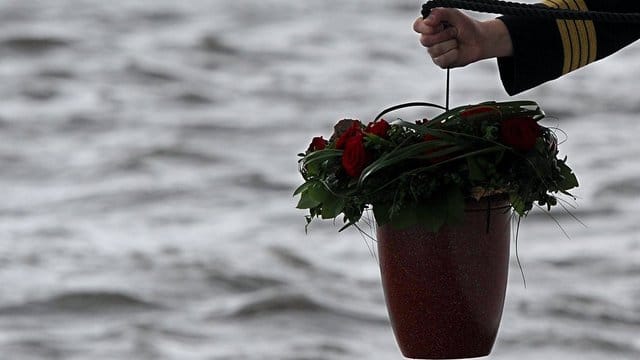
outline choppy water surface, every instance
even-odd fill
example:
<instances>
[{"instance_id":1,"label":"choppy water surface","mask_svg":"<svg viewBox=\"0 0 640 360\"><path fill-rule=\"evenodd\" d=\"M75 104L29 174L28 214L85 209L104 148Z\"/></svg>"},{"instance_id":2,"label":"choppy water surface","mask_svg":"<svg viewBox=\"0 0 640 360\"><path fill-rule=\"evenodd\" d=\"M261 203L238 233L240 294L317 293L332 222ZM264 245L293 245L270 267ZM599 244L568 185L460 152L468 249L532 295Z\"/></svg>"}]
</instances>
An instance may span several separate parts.
<instances>
[{"instance_id":1,"label":"choppy water surface","mask_svg":"<svg viewBox=\"0 0 640 360\"><path fill-rule=\"evenodd\" d=\"M369 119L385 106L409 100L443 101L444 73L429 63L410 28L421 4L413 1L336 1L294 2L282 0L150 1L0 1L0 187L3 195L0 210L0 351L3 359L401 359L387 320L376 261L364 240L355 232L338 233L331 223L316 223L305 236L303 213L295 210L291 193L299 183L296 154L305 149L311 136L327 135L335 120L347 116ZM633 46L618 55L517 98L537 100L568 137L562 147L581 179L578 208L572 210L586 226L561 212L553 213L568 235L544 214L532 214L521 228L518 248L529 286L525 289L514 260L504 318L492 359L636 359L640 357L640 171L638 68L639 49ZM452 104L507 99L497 79L495 63L490 60L452 73Z\"/></svg>"}]
</instances>

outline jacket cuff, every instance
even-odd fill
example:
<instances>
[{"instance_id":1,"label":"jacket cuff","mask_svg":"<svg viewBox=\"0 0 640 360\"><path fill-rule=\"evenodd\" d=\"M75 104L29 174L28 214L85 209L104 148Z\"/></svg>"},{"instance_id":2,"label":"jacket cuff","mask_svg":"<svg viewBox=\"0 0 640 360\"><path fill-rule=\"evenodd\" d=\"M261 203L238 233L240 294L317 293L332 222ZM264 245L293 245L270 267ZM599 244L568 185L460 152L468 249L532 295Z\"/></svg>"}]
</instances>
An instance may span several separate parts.
<instances>
[{"instance_id":1,"label":"jacket cuff","mask_svg":"<svg viewBox=\"0 0 640 360\"><path fill-rule=\"evenodd\" d=\"M503 16L498 18L506 25L511 37L513 48L513 55L509 57L498 58L499 73L506 92L511 96L539 85L543 83L557 78L562 75L563 46L554 19L541 19L512 16Z\"/></svg>"}]
</instances>

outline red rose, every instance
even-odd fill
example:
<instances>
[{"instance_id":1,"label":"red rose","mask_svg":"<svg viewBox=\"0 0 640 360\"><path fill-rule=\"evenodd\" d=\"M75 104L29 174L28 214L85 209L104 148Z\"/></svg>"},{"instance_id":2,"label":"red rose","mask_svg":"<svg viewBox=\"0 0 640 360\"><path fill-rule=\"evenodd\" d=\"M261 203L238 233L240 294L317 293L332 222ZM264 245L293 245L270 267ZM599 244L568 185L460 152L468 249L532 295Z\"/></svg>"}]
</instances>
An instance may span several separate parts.
<instances>
[{"instance_id":1,"label":"red rose","mask_svg":"<svg viewBox=\"0 0 640 360\"><path fill-rule=\"evenodd\" d=\"M362 129L360 121L353 121L351 127L346 130L338 139L336 142L336 149L344 149L348 140L354 137L358 136L362 137Z\"/></svg>"},{"instance_id":2,"label":"red rose","mask_svg":"<svg viewBox=\"0 0 640 360\"><path fill-rule=\"evenodd\" d=\"M312 141L307 150L307 153L325 149L327 144L328 144L328 141L322 138L324 137L321 136L319 137L313 137Z\"/></svg>"},{"instance_id":3,"label":"red rose","mask_svg":"<svg viewBox=\"0 0 640 360\"><path fill-rule=\"evenodd\" d=\"M488 105L478 105L471 107L464 110L460 113L461 118L466 120L477 119L482 119L486 117L500 116L500 110L494 106Z\"/></svg>"},{"instance_id":4,"label":"red rose","mask_svg":"<svg viewBox=\"0 0 640 360\"><path fill-rule=\"evenodd\" d=\"M368 162L368 155L364 146L363 138L364 138L362 133L361 133L349 138L346 142L342 158L342 165L347 174L351 177L359 177Z\"/></svg>"},{"instance_id":5,"label":"red rose","mask_svg":"<svg viewBox=\"0 0 640 360\"><path fill-rule=\"evenodd\" d=\"M366 132L372 134L385 138L387 137L387 133L390 128L390 124L383 119L378 120L380 121L375 121L368 124L366 128Z\"/></svg>"},{"instance_id":6,"label":"red rose","mask_svg":"<svg viewBox=\"0 0 640 360\"><path fill-rule=\"evenodd\" d=\"M506 119L501 123L500 134L500 141L504 144L509 146L519 151L525 152L534 148L537 140L541 133L541 128L537 121L530 117L516 117L514 118Z\"/></svg>"}]
</instances>

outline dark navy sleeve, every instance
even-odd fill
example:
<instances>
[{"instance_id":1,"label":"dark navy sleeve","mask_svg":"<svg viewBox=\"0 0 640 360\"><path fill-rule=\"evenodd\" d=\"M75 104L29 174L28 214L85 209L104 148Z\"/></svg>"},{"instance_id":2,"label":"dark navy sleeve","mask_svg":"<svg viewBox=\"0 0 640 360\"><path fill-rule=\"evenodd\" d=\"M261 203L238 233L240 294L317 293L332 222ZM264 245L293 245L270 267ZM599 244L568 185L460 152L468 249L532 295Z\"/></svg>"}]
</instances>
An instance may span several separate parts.
<instances>
[{"instance_id":1,"label":"dark navy sleeve","mask_svg":"<svg viewBox=\"0 0 640 360\"><path fill-rule=\"evenodd\" d=\"M499 18L506 26L510 34L513 46L513 55L509 57L499 58L498 63L502 83L509 95L514 95L559 77L593 62L606 57L637 40L640 36L640 24L613 24L588 21L534 19L524 17L504 16ZM585 10L617 12L640 12L640 1L590 0L546 0L539 6Z\"/></svg>"}]
</instances>

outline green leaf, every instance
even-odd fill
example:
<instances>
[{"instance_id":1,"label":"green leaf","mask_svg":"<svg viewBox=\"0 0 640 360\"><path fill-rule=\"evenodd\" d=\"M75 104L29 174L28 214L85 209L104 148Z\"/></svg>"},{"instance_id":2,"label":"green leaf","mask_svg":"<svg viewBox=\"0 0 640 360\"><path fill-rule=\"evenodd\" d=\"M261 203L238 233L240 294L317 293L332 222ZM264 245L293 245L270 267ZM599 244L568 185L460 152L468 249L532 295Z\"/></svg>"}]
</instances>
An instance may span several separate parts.
<instances>
[{"instance_id":1,"label":"green leaf","mask_svg":"<svg viewBox=\"0 0 640 360\"><path fill-rule=\"evenodd\" d=\"M324 186L324 184L318 181L312 181L304 184L299 187L296 191L296 193L300 193L301 197L297 205L297 208L302 209L310 209L315 208L321 205L324 212L324 204L326 200L332 198L333 194Z\"/></svg>"},{"instance_id":2,"label":"green leaf","mask_svg":"<svg viewBox=\"0 0 640 360\"><path fill-rule=\"evenodd\" d=\"M404 229L416 225L424 226L428 231L437 232L447 222L453 222L457 221L464 208L464 199L461 192L456 193L452 192L448 194L454 197L450 199L445 194L438 197L430 199L420 204L408 205L404 207L391 219L391 223L395 228Z\"/></svg>"},{"instance_id":3,"label":"green leaf","mask_svg":"<svg viewBox=\"0 0 640 360\"><path fill-rule=\"evenodd\" d=\"M344 210L345 202L344 198L333 196L329 196L325 198L322 204L322 211L321 215L323 219L330 219L334 218L340 214Z\"/></svg>"},{"instance_id":4,"label":"green leaf","mask_svg":"<svg viewBox=\"0 0 640 360\"><path fill-rule=\"evenodd\" d=\"M528 210L530 210L527 205L526 201L521 197L516 194L510 194L510 203L515 212L520 216L524 216L526 215Z\"/></svg>"},{"instance_id":5,"label":"green leaf","mask_svg":"<svg viewBox=\"0 0 640 360\"><path fill-rule=\"evenodd\" d=\"M301 209L309 209L314 208L320 205L321 204L320 202L313 199L309 194L305 193L303 194L302 194L300 199L296 207L296 208Z\"/></svg>"},{"instance_id":6,"label":"green leaf","mask_svg":"<svg viewBox=\"0 0 640 360\"><path fill-rule=\"evenodd\" d=\"M323 203L327 197L333 196L326 187L322 183L318 182L314 182L307 190L306 193L311 199L316 201L319 203Z\"/></svg>"},{"instance_id":7,"label":"green leaf","mask_svg":"<svg viewBox=\"0 0 640 360\"><path fill-rule=\"evenodd\" d=\"M560 185L559 185L562 190L568 190L579 186L577 177L573 174L572 169L567 166L564 161L559 161L558 166L559 164L561 175L563 179Z\"/></svg>"},{"instance_id":8,"label":"green leaf","mask_svg":"<svg viewBox=\"0 0 640 360\"><path fill-rule=\"evenodd\" d=\"M307 155L302 159L305 164L321 161L332 158L341 156L343 152L342 150L332 149L326 149L322 150L318 150Z\"/></svg>"},{"instance_id":9,"label":"green leaf","mask_svg":"<svg viewBox=\"0 0 640 360\"><path fill-rule=\"evenodd\" d=\"M438 193L431 198L415 208L417 223L425 227L430 231L437 232L445 223L450 224L456 224L462 221L464 215L465 201L462 191L457 186L451 186L447 189Z\"/></svg>"},{"instance_id":10,"label":"green leaf","mask_svg":"<svg viewBox=\"0 0 640 360\"><path fill-rule=\"evenodd\" d=\"M469 176L470 180L475 181L482 181L486 179L485 173L484 172L482 168L478 162L478 158L476 157L468 157L466 158L469 171Z\"/></svg>"},{"instance_id":11,"label":"green leaf","mask_svg":"<svg viewBox=\"0 0 640 360\"><path fill-rule=\"evenodd\" d=\"M337 158L341 156L343 152L342 150L330 149L325 149L310 153L300 160L301 162L301 166L306 169L311 173L317 173L319 168L321 167L322 162L335 158Z\"/></svg>"},{"instance_id":12,"label":"green leaf","mask_svg":"<svg viewBox=\"0 0 640 360\"><path fill-rule=\"evenodd\" d=\"M293 196L295 196L301 193L306 191L309 187L313 185L313 182L306 182L301 185L294 191Z\"/></svg>"},{"instance_id":13,"label":"green leaf","mask_svg":"<svg viewBox=\"0 0 640 360\"><path fill-rule=\"evenodd\" d=\"M382 156L364 169L359 179L359 184L362 185L365 180L374 173L408 159L415 158L419 158L425 156L426 151L435 147L440 146L440 144L429 144L432 142L422 142L398 148Z\"/></svg>"}]
</instances>

